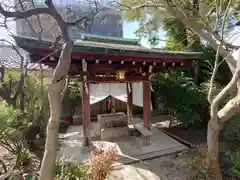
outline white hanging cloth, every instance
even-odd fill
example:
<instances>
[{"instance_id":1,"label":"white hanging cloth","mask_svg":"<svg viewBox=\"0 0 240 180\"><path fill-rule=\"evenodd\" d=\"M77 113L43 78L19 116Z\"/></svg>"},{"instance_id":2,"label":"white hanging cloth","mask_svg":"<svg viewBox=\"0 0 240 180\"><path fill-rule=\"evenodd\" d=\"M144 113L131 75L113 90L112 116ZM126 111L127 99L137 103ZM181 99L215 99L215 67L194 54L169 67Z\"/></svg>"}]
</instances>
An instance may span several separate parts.
<instances>
[{"instance_id":1,"label":"white hanging cloth","mask_svg":"<svg viewBox=\"0 0 240 180\"><path fill-rule=\"evenodd\" d=\"M113 84L109 84L110 90L110 95L115 98L124 102L127 102L127 84L125 83L115 83Z\"/></svg>"},{"instance_id":2,"label":"white hanging cloth","mask_svg":"<svg viewBox=\"0 0 240 180\"><path fill-rule=\"evenodd\" d=\"M143 82L135 82L137 83L132 83L133 99L133 104L140 107L143 107L143 102L144 104L143 99ZM152 109L152 102L151 104L151 111ZM151 89L152 91L152 88ZM151 99L150 100L151 102Z\"/></svg>"},{"instance_id":3,"label":"white hanging cloth","mask_svg":"<svg viewBox=\"0 0 240 180\"><path fill-rule=\"evenodd\" d=\"M89 90L90 100L90 104L94 104L103 100L109 96L109 86L105 84L89 84Z\"/></svg>"},{"instance_id":4,"label":"white hanging cloth","mask_svg":"<svg viewBox=\"0 0 240 180\"><path fill-rule=\"evenodd\" d=\"M134 82L133 84L132 82L133 100L133 104L139 106L139 107L143 107L143 83L141 82Z\"/></svg>"},{"instance_id":5,"label":"white hanging cloth","mask_svg":"<svg viewBox=\"0 0 240 180\"><path fill-rule=\"evenodd\" d=\"M89 84L90 100L90 104L93 104L103 100L109 96L111 96L124 102L127 102L127 94L126 83L113 83L115 84L109 83L105 83L103 84Z\"/></svg>"},{"instance_id":6,"label":"white hanging cloth","mask_svg":"<svg viewBox=\"0 0 240 180\"><path fill-rule=\"evenodd\" d=\"M125 83L105 83L103 84L89 84L90 102L90 104L93 104L99 102L103 100L109 96L111 96L117 99L127 103L127 84ZM133 104L140 107L143 107L143 83L141 82L135 82L137 83L132 83L133 99Z\"/></svg>"}]
</instances>

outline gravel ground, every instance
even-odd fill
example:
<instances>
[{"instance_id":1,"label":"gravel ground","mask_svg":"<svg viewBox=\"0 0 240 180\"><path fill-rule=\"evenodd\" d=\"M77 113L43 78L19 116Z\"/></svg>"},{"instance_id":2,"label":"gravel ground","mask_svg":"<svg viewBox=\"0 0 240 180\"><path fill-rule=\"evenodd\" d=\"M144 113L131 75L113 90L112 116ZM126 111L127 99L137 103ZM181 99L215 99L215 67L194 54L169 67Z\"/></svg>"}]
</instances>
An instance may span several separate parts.
<instances>
[{"instance_id":1,"label":"gravel ground","mask_svg":"<svg viewBox=\"0 0 240 180\"><path fill-rule=\"evenodd\" d=\"M173 156L165 156L157 158L150 160L145 161L140 163L132 164L132 166L133 166L149 170L150 171L162 178L162 180L187 180L193 173L186 165L186 159L185 159L182 157L176 157L176 155L171 155Z\"/></svg>"},{"instance_id":2,"label":"gravel ground","mask_svg":"<svg viewBox=\"0 0 240 180\"><path fill-rule=\"evenodd\" d=\"M150 171L151 172L157 176L162 180L187 180L188 178L192 173L187 167L186 164L186 159L183 158L183 156L180 156L176 157L176 155L173 155L169 156L165 156L157 158L150 160L148 160L141 162L133 164L130 165L136 168L139 168ZM0 154L6 152L6 151L4 148L0 147ZM150 179L155 179L153 178L147 178Z\"/></svg>"}]
</instances>

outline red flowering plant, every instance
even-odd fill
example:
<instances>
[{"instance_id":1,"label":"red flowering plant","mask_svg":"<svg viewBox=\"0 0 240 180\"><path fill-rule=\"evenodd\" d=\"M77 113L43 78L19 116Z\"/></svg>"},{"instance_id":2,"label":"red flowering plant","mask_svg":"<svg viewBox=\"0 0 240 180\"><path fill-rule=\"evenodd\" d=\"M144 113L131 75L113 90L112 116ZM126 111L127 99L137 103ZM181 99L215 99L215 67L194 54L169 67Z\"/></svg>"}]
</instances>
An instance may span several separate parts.
<instances>
[{"instance_id":1,"label":"red flowering plant","mask_svg":"<svg viewBox=\"0 0 240 180\"><path fill-rule=\"evenodd\" d=\"M97 148L93 151L92 150L89 162L89 179L92 180L105 180L109 172L111 172L114 168L113 164L119 159L118 154L116 147L112 147L104 148L104 146Z\"/></svg>"},{"instance_id":2,"label":"red flowering plant","mask_svg":"<svg viewBox=\"0 0 240 180\"><path fill-rule=\"evenodd\" d=\"M201 166L206 166L207 164L207 147L203 145L197 145L195 152L194 150L194 155L195 156L191 157L192 158L188 160L188 164L191 169L197 169Z\"/></svg>"},{"instance_id":3,"label":"red flowering plant","mask_svg":"<svg viewBox=\"0 0 240 180\"><path fill-rule=\"evenodd\" d=\"M196 176L194 177L197 177L201 179L206 179L207 175L207 166L208 162L207 155L207 146L205 145L197 145L196 150L193 157L189 160L188 161L189 168L196 170Z\"/></svg>"},{"instance_id":4,"label":"red flowering plant","mask_svg":"<svg viewBox=\"0 0 240 180\"><path fill-rule=\"evenodd\" d=\"M207 151L207 146L205 145L197 145L197 146L196 150L199 155L200 159L200 165L205 166L209 165L208 164Z\"/></svg>"}]
</instances>

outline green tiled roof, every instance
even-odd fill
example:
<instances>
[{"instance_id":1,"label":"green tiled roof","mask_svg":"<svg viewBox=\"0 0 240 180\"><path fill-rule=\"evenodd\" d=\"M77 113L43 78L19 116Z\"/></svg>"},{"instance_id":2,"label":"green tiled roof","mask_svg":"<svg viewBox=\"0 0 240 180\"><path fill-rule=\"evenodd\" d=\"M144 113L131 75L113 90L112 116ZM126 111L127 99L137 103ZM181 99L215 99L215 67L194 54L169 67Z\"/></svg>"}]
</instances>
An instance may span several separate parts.
<instances>
[{"instance_id":1,"label":"green tiled roof","mask_svg":"<svg viewBox=\"0 0 240 180\"><path fill-rule=\"evenodd\" d=\"M87 34L89 35L83 35L83 40L86 41L93 41L97 42L110 43L122 44L129 45L140 45L140 44L139 40L135 39L121 38L107 36L93 35Z\"/></svg>"},{"instance_id":2,"label":"green tiled roof","mask_svg":"<svg viewBox=\"0 0 240 180\"><path fill-rule=\"evenodd\" d=\"M144 58L171 58L194 59L199 59L202 54L201 52L188 52L170 51L154 49L147 48L140 45L136 40L132 40L120 38L113 38L97 36L86 36L80 40L76 40L74 43L75 45L72 52L87 53L102 54L106 54L116 56L120 55L121 56L143 57ZM48 50L52 43L53 42L47 41L39 41L38 39L28 38L30 37L14 36L15 40L20 47L26 49L31 48Z\"/></svg>"}]
</instances>

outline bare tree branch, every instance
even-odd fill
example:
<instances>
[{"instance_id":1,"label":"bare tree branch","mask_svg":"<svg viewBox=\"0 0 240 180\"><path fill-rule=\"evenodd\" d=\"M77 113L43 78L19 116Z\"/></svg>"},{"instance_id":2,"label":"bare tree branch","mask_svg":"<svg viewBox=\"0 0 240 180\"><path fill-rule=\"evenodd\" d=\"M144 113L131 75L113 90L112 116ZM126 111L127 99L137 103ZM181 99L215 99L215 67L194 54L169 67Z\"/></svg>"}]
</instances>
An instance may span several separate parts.
<instances>
[{"instance_id":1,"label":"bare tree branch","mask_svg":"<svg viewBox=\"0 0 240 180\"><path fill-rule=\"evenodd\" d=\"M34 33L36 36L37 38L39 35L35 30L32 25L29 21L28 18L25 18L26 21L32 32L34 32ZM24 11L25 11L22 0L18 0L21 8L23 12ZM34 6L34 2L32 1L33 6ZM38 16L37 14L36 16Z\"/></svg>"},{"instance_id":2,"label":"bare tree branch","mask_svg":"<svg viewBox=\"0 0 240 180\"><path fill-rule=\"evenodd\" d=\"M65 41L66 41L70 40L68 32L68 27L66 23L61 16L57 11L52 1L53 0L46 0L45 3L48 7L48 8L51 12L50 14L57 22L61 30L62 36ZM36 7L35 9L37 9Z\"/></svg>"},{"instance_id":3,"label":"bare tree branch","mask_svg":"<svg viewBox=\"0 0 240 180\"><path fill-rule=\"evenodd\" d=\"M208 94L208 100L211 105L213 98L213 86L215 78L215 77L217 73L219 62L219 57L220 59L219 55L219 51L221 46L219 44L217 51L215 59L214 66L212 74L210 81L209 89Z\"/></svg>"},{"instance_id":4,"label":"bare tree branch","mask_svg":"<svg viewBox=\"0 0 240 180\"><path fill-rule=\"evenodd\" d=\"M62 35L65 41L69 40L70 39L68 33L68 27L66 23L64 21L61 16L57 11L53 4L52 0L46 0L45 3L48 7L49 8L34 8L26 11L20 12L15 12L7 11L3 9L2 5L0 5L0 13L7 18L12 18L25 19L34 15L43 14L47 14L52 16L57 22L61 30Z\"/></svg>"},{"instance_id":5,"label":"bare tree branch","mask_svg":"<svg viewBox=\"0 0 240 180\"><path fill-rule=\"evenodd\" d=\"M225 88L216 96L212 102L211 110L213 113L213 117L215 113L217 115L218 113L218 109L219 109L218 107L219 105L226 97L231 91L234 87L237 87L237 84L240 78L240 69L237 69L234 74L231 80Z\"/></svg>"},{"instance_id":6,"label":"bare tree branch","mask_svg":"<svg viewBox=\"0 0 240 180\"><path fill-rule=\"evenodd\" d=\"M76 25L81 24L85 22L90 20L90 18L86 16L85 16L81 18L76 20L73 22L66 22L67 25L71 27L72 26L78 26Z\"/></svg>"},{"instance_id":7,"label":"bare tree branch","mask_svg":"<svg viewBox=\"0 0 240 180\"><path fill-rule=\"evenodd\" d=\"M5 11L2 6L1 4L0 7L0 12L4 17L9 18L13 18L24 19L32 16L38 14L47 14L51 15L52 13L50 9L48 8L38 8L32 9L25 11L21 12L17 12Z\"/></svg>"},{"instance_id":8,"label":"bare tree branch","mask_svg":"<svg viewBox=\"0 0 240 180\"><path fill-rule=\"evenodd\" d=\"M93 25L95 18L97 14L104 11L108 11L110 9L106 7L101 7L100 9L101 4L96 0L93 0L93 3L89 2L89 6L90 6L91 13L87 13L82 17L80 18L76 17L76 20L72 22L66 22L69 27L76 26L78 29L86 32L88 28L89 30L92 25ZM74 12L72 12L75 16L76 16ZM91 6L95 5L94 6L94 7Z\"/></svg>"},{"instance_id":9,"label":"bare tree branch","mask_svg":"<svg viewBox=\"0 0 240 180\"><path fill-rule=\"evenodd\" d=\"M1 75L0 79L1 83L4 81L5 71L5 69L3 65L1 65L0 70L0 75Z\"/></svg>"},{"instance_id":10,"label":"bare tree branch","mask_svg":"<svg viewBox=\"0 0 240 180\"><path fill-rule=\"evenodd\" d=\"M226 104L223 108L218 111L218 117L221 123L223 123L228 120L232 117L240 112L240 96L238 95L232 99L226 103Z\"/></svg>"},{"instance_id":11,"label":"bare tree branch","mask_svg":"<svg viewBox=\"0 0 240 180\"><path fill-rule=\"evenodd\" d=\"M224 42L221 41L221 39L218 35L218 40L220 41L216 41L216 39L212 34L211 32L204 30L204 26L202 26L197 22L194 20L186 18L185 17L182 13L176 10L167 4L166 5L166 10L172 15L179 18L183 23L189 26L189 28L190 28L203 39L206 40L208 40L209 45L214 49L217 49L219 44L222 42L225 46ZM232 56L231 54L228 54L226 62L227 62L232 72L233 73L234 73L236 66L236 62ZM222 46L219 51L221 56L227 54L228 50Z\"/></svg>"},{"instance_id":12,"label":"bare tree branch","mask_svg":"<svg viewBox=\"0 0 240 180\"><path fill-rule=\"evenodd\" d=\"M177 11L173 8L177 6L175 5L167 2L160 4L154 3L151 1L147 1L144 3L136 6L132 6L128 4L118 3L120 2L115 1L115 2L123 7L128 8L125 10L133 10L150 7L161 8L167 9L166 10L168 13L169 11L172 16L174 11L174 14L178 14L179 15L174 17L178 17L183 21L193 21L196 27L197 28L194 28L190 27L195 31L196 29L204 31L212 35L212 37L217 44L216 45L218 45L221 43L225 49L229 49L228 48L232 49L236 49L240 48L239 46L236 46L232 44L225 42L218 34L211 30L213 29L207 26L205 27L201 27L199 22L196 21L196 18L189 16L189 13L187 16L184 12L183 14L184 10L181 10L181 6L178 7L178 11ZM215 50L218 47L216 46ZM181 15L180 13L181 11Z\"/></svg>"},{"instance_id":13,"label":"bare tree branch","mask_svg":"<svg viewBox=\"0 0 240 180\"><path fill-rule=\"evenodd\" d=\"M45 3L48 6L45 8L40 7L27 10L21 12L17 11L12 11L4 9L2 5L0 5L0 13L6 18L26 19L27 18L36 15L46 14L50 16L55 19L61 31L61 36L58 36L53 44L53 48L55 48L62 36L65 41L61 49L61 53L56 67L53 73L51 82L48 90L50 109L50 117L48 122L45 149L40 171L40 180L49 180L53 179L53 174L55 163L56 158L57 140L57 136L59 124L61 109L60 103L61 97L61 93L64 88L65 79L68 75L71 62L71 57L72 51L74 44L70 38L68 32L68 27L76 25L83 22L86 23L88 17L84 17L73 22L66 22L62 17L57 11L54 5L52 0L46 0ZM94 17L99 11L98 7L92 17L94 20ZM51 53L53 54L55 53L60 50L55 50ZM40 62L44 59L52 55L50 55L40 60Z\"/></svg>"},{"instance_id":14,"label":"bare tree branch","mask_svg":"<svg viewBox=\"0 0 240 180\"><path fill-rule=\"evenodd\" d=\"M15 100L18 98L19 94L23 93L23 89L26 75L27 67L26 68L27 64L27 60L26 63L26 65L24 65L24 59L21 55L20 70L20 81L19 79L18 84L17 86L15 95L13 96L13 100L17 101Z\"/></svg>"}]
</instances>

